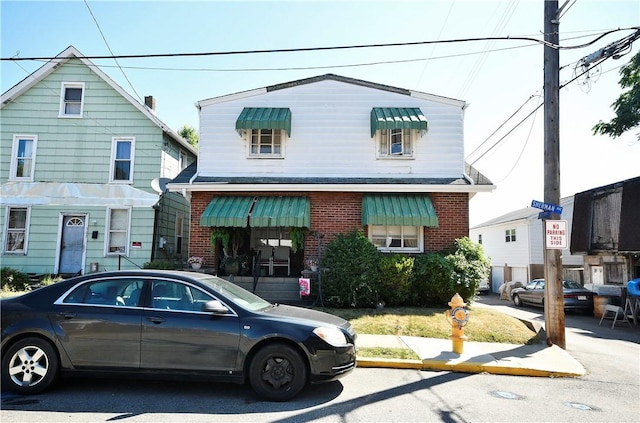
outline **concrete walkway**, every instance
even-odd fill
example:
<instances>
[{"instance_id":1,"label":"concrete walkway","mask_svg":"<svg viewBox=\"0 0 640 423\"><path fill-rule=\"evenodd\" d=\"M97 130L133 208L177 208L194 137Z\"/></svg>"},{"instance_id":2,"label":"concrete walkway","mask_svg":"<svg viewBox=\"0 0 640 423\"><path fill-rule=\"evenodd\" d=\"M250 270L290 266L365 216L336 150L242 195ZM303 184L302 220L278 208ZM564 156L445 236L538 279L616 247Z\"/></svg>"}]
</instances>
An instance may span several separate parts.
<instances>
[{"instance_id":1,"label":"concrete walkway","mask_svg":"<svg viewBox=\"0 0 640 423\"><path fill-rule=\"evenodd\" d=\"M409 369L449 371L471 373L479 373L483 372L495 374L558 377L562 376L567 377L583 376L586 372L583 366L560 347L547 345L543 343L532 345L519 345L498 343L464 342L462 354L453 353L451 340L404 336L359 334L356 344L358 348L384 347L389 348L407 348L413 350L421 360L406 360L375 358L358 358L357 363L359 367L405 368Z\"/></svg>"}]
</instances>

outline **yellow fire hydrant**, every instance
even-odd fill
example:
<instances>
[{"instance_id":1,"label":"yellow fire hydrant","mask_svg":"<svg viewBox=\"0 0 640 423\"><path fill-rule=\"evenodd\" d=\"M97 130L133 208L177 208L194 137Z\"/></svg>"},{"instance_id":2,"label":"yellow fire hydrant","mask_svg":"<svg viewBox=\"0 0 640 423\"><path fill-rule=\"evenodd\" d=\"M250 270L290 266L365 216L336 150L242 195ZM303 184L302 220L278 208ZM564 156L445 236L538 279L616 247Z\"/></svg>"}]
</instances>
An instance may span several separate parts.
<instances>
[{"instance_id":1,"label":"yellow fire hydrant","mask_svg":"<svg viewBox=\"0 0 640 423\"><path fill-rule=\"evenodd\" d=\"M450 338L452 341L452 351L458 354L463 354L463 344L467 337L465 336L463 327L468 323L469 313L465 308L466 304L458 293L456 293L448 304L451 309L445 313L452 326L452 334Z\"/></svg>"}]
</instances>

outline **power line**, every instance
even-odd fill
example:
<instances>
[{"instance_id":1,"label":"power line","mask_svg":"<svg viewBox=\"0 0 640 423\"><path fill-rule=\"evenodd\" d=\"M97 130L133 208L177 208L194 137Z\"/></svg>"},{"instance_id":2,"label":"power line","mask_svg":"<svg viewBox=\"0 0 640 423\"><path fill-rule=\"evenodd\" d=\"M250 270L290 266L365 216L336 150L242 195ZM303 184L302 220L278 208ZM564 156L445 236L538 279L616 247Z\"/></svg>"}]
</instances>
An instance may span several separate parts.
<instances>
[{"instance_id":1,"label":"power line","mask_svg":"<svg viewBox=\"0 0 640 423\"><path fill-rule=\"evenodd\" d=\"M519 36L467 38L446 40L393 43L366 44L358 45L295 48L254 50L223 51L213 52L185 53L133 54L135 55L104 55L82 56L87 59L124 59L147 58L178 57L213 56L238 55L251 54L280 53L319 51L340 50L371 48L390 47L409 46L433 44L448 44L466 42L491 41L531 41L552 48L561 50L582 48L593 44L607 35L620 31L634 29L640 29L640 27L632 27L630 28L620 28L608 31L604 33L587 43L574 46L561 46L552 44L546 41L531 37L523 37ZM8 58L6 57L0 58L0 61L53 60L58 57L44 56L27 58L15 57Z\"/></svg>"},{"instance_id":2,"label":"power line","mask_svg":"<svg viewBox=\"0 0 640 423\"><path fill-rule=\"evenodd\" d=\"M137 97L142 103L142 99L131 82L126 74L120 65L111 48L101 28L90 7L87 0L83 0L98 30L104 42L112 56L114 56L114 60L117 66L120 70L126 80L127 81Z\"/></svg>"}]
</instances>

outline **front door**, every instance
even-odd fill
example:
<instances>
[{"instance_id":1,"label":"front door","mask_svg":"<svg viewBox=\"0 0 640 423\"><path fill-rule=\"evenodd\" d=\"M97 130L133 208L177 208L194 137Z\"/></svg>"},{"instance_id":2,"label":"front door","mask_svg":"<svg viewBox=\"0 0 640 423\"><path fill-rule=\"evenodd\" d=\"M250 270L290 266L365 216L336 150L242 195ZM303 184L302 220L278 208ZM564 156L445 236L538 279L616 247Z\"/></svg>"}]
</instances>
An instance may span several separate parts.
<instances>
[{"instance_id":1,"label":"front door","mask_svg":"<svg viewBox=\"0 0 640 423\"><path fill-rule=\"evenodd\" d=\"M82 262L84 250L85 224L86 220L86 216L63 216L63 222L60 253L59 269L58 273L77 273L83 270L83 264Z\"/></svg>"}]
</instances>

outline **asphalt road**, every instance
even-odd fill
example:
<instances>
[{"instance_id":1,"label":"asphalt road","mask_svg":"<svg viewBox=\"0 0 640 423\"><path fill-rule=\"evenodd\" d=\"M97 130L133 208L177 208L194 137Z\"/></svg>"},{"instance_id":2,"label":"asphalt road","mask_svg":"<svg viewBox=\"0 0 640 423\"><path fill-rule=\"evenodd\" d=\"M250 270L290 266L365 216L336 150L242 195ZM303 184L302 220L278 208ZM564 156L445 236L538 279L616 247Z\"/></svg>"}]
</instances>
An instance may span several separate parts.
<instances>
[{"instance_id":1,"label":"asphalt road","mask_svg":"<svg viewBox=\"0 0 640 423\"><path fill-rule=\"evenodd\" d=\"M551 378L388 369L372 369L360 368L340 382L310 387L294 400L286 403L273 403L262 401L254 395L249 387L225 384L182 382L146 382L127 380L67 380L49 392L37 396L23 397L3 393L0 417L2 423L24 422L75 423L114 421L135 422L341 422L581 422L638 422L640 414L640 327L611 329L609 325L598 326L598 319L589 316L567 315L567 351L584 365L589 374L579 378ZM491 296L481 298L477 306L490 306L504 312L544 323L543 311L532 308L515 309L507 302Z\"/></svg>"}]
</instances>

